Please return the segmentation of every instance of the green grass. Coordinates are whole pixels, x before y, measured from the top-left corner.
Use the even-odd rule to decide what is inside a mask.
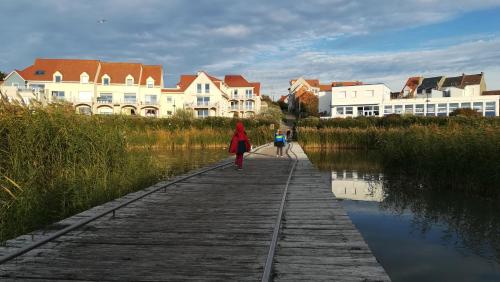
[[[195,166],[203,164],[212,159],[201,155],[197,160],[186,158],[179,159],[181,168],[166,166],[164,162],[158,159],[163,147],[182,147],[187,149],[215,147],[222,148],[228,145],[233,132],[232,124],[237,121],[230,119],[209,119],[201,121],[185,120],[132,118],[120,116],[86,116],[76,115],[73,109],[62,105],[55,105],[47,108],[35,107],[30,109],[8,103],[0,98],[0,241],[31,231],[94,206],[146,187],[164,178],[193,167],[185,162],[196,162]],[[244,120],[250,137],[255,145],[264,143],[272,137],[272,131],[267,123],[261,120]],[[225,152],[215,153],[216,159],[228,156]],[[208,155],[207,149],[202,151]]]

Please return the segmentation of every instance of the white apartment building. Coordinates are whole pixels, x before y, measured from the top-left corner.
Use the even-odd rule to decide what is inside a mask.
[[[251,83],[247,81],[240,75],[227,75],[223,81],[200,71],[195,75],[183,75],[176,88],[169,89],[164,87],[162,66],[156,65],[144,65],[140,63],[112,62],[103,62],[96,60],[55,59],[36,59],[34,64],[22,70],[15,70],[10,73],[0,87],[1,92],[11,101],[16,100],[28,105],[34,101],[38,101],[44,105],[55,102],[68,102],[73,104],[77,112],[83,114],[114,114],[137,115],[152,117],[167,117],[172,115],[179,109],[192,109],[196,117],[220,116],[225,117],[250,117],[260,112],[261,101],[260,96],[260,82]]]
[[[470,108],[479,112],[484,116],[499,116],[499,107],[500,93],[493,91],[485,91],[486,87],[482,73],[473,75],[464,75],[457,77],[440,77],[422,78],[414,77],[409,79],[402,91],[391,97],[390,89],[382,84],[332,87],[332,117],[380,116],[394,114],[410,114],[420,116],[447,116],[457,108]]]
[[[176,88],[167,89],[163,89],[163,93],[166,97],[167,115],[174,113],[179,106],[185,109],[192,109],[196,117],[220,116],[225,117],[235,117],[235,116],[247,118],[259,113],[261,109],[260,83],[256,82],[248,82],[242,75],[226,75],[224,80],[211,76],[201,70],[195,75],[182,75]]]

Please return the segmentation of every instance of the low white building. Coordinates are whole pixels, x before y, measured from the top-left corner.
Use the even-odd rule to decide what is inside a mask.
[[[420,116],[447,116],[455,110],[461,108],[470,108],[476,110],[484,116],[499,116],[499,107],[500,93],[493,91],[485,91],[486,87],[484,80],[483,74],[465,75],[448,78],[444,77],[420,78],[416,77],[410,78],[401,92],[391,98],[391,90],[383,84],[344,86],[332,87],[332,101],[331,105],[332,111],[331,117],[383,116],[393,114],[408,114]]]

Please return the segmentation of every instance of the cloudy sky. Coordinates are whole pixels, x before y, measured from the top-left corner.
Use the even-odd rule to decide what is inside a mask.
[[[148,64],[161,64],[164,68],[166,86],[175,86],[180,74],[204,70],[215,76],[239,72],[250,80],[262,82],[265,94],[277,95],[286,94],[289,80],[297,77],[318,78],[323,82],[349,80],[360,80],[366,82],[383,82],[398,92],[409,75],[453,75],[485,71],[488,89],[500,89],[500,0],[363,0],[284,0],[280,1],[266,0],[140,0],[38,0],[0,0],[0,70],[7,72],[30,65],[36,57],[65,58],[89,58],[113,61],[136,61]]]

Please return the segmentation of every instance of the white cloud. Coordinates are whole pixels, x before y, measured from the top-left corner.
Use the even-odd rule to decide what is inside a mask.
[[[242,38],[251,34],[251,30],[247,27],[243,25],[229,25],[217,28],[216,28],[212,30],[213,34],[218,35],[229,37],[240,38]]]

